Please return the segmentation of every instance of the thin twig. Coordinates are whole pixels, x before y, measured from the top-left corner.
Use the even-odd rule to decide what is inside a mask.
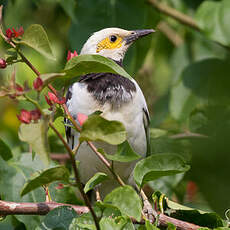
[[[68,118],[71,122],[77,131],[80,132],[81,130],[81,128],[77,123],[73,117],[70,113],[68,109],[66,104],[63,104],[62,106]]]
[[[190,27],[198,31],[200,31],[200,29],[198,25],[197,24],[194,19],[189,16],[182,13],[173,8],[172,8],[167,5],[163,3],[161,3],[157,0],[148,0],[154,8],[155,8],[162,13],[163,13],[175,19],[181,23]]]
[[[75,155],[76,155],[76,154],[78,151],[81,145],[81,142],[79,142],[77,146],[72,150]]]
[[[40,76],[40,73],[32,64],[23,54],[22,52],[18,50],[18,52],[22,59],[31,69],[37,76]]]
[[[84,189],[79,176],[78,170],[77,168],[74,154],[71,149],[67,143],[64,139],[63,137],[54,126],[50,121],[49,124],[49,125],[52,129],[57,135],[62,142],[66,149],[69,155],[72,165],[74,172],[76,184],[77,184],[81,194],[84,200],[92,215],[94,220],[95,224],[97,230],[101,230],[100,229],[97,217],[92,207],[88,197],[84,191]]]
[[[170,26],[166,21],[162,21],[157,25],[157,29],[163,33],[172,43],[173,45],[177,47],[181,45],[184,42],[180,35],[171,27]]]
[[[210,138],[206,135],[200,134],[199,133],[185,132],[186,133],[181,133],[170,136],[169,138],[174,139],[180,139],[195,138],[193,139],[198,138],[203,138],[201,139],[206,138]]]
[[[99,152],[98,152],[96,147],[92,144],[92,142],[87,141],[88,144],[93,151],[98,157],[105,165],[107,167],[114,177],[118,182],[121,186],[125,186],[125,184],[118,174],[114,171],[111,165],[107,159]]]
[[[0,5],[0,27],[3,23],[2,24],[3,19],[2,14],[3,9],[3,5]]]

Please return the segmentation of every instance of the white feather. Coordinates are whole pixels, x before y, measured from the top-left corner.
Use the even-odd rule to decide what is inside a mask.
[[[142,109],[147,109],[146,103],[142,92],[135,80],[131,80],[134,82],[137,89],[130,101],[115,109],[108,102],[102,105],[96,101],[92,95],[87,90],[87,85],[80,83],[74,83],[72,89],[72,98],[67,103],[70,112],[74,117],[78,113],[82,113],[88,115],[98,110],[104,112],[100,115],[109,120],[116,120],[122,122],[126,129],[129,143],[136,153],[145,156],[146,152],[146,137],[143,120],[144,113]],[[82,182],[85,183],[97,172],[104,172],[110,175],[111,179],[110,183],[102,187],[101,189],[102,196],[118,185],[108,170],[88,145],[84,143],[80,148],[75,158],[80,161],[80,171]],[[132,171],[136,162],[127,163],[115,162],[114,167],[115,171],[119,173],[123,180],[129,184],[133,184]],[[109,154],[116,152],[116,147],[105,143],[94,143],[97,148],[102,148]],[[75,147],[78,143],[78,133],[75,133]]]

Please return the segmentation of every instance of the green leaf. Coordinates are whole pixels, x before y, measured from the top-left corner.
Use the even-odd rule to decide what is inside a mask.
[[[60,180],[67,182],[68,182],[69,177],[69,173],[68,169],[64,166],[55,166],[57,167],[50,168],[41,172],[42,173],[37,173],[30,178],[28,182],[26,182],[22,189],[21,194],[21,196],[23,196],[33,190],[37,188],[43,186],[41,185],[46,185],[52,182]]]
[[[98,201],[95,206],[99,208],[100,208],[100,209],[102,212],[102,216],[105,217],[117,217],[122,215],[120,210],[118,209],[120,208],[118,208],[113,205],[107,203],[101,202],[103,201]]]
[[[119,217],[114,218],[108,217],[103,217],[99,222],[101,230],[115,230],[134,229],[134,228],[131,222],[131,227],[129,224],[129,228],[127,228],[128,220],[130,223],[130,219],[126,217],[121,216]]]
[[[171,223],[167,223],[168,225],[167,230],[176,230],[176,226]]]
[[[47,134],[48,126],[47,121],[43,120],[41,120],[37,123],[23,124],[20,125],[19,132],[18,134],[21,141],[24,141],[30,144],[35,152],[35,153],[39,155],[43,162],[48,166],[50,161],[49,156],[48,145]]]
[[[130,186],[126,185],[127,186],[120,187],[115,189],[105,197],[104,202],[107,203],[111,204],[119,208],[122,213],[131,217],[133,217],[138,221],[140,221],[141,217],[141,213],[142,209],[140,197],[139,197],[134,189]]]
[[[98,115],[92,115],[84,122],[80,136],[80,141],[103,141],[113,145],[117,145],[120,144],[126,140],[126,131],[122,123],[117,121],[109,121]]]
[[[165,176],[158,180],[156,180],[148,182],[148,185],[153,189],[156,191],[158,190],[165,194],[167,194],[167,196],[172,197],[175,193],[175,191],[177,191],[179,183],[181,182],[184,177],[184,173],[179,173],[181,174],[177,174],[169,176]],[[180,194],[177,193],[177,196],[179,196]],[[183,195],[185,194],[181,194],[181,197]]]
[[[91,190],[97,185],[104,181],[104,180],[108,179],[108,176],[104,173],[99,172],[97,173],[91,178],[90,179],[86,184],[84,188],[85,193],[86,193]]]
[[[134,178],[137,184],[141,187],[146,183],[149,181],[155,180],[159,178],[164,176],[168,176],[188,171],[190,168],[179,155],[171,153],[166,153],[164,154],[155,154],[142,160],[137,163],[135,168],[134,171]]]
[[[172,209],[173,210],[194,210],[194,209],[180,204],[167,199],[166,201],[168,208]],[[201,210],[196,210],[201,214],[208,213]]]
[[[96,230],[96,227],[93,219],[90,213],[85,213],[87,214],[84,214],[74,219],[73,220],[69,228],[69,230],[79,230],[77,229],[81,230],[85,229],[90,230]]]
[[[230,93],[229,89],[230,85],[230,80],[227,73],[229,72],[229,65],[228,61],[223,61],[219,59],[214,58],[210,58],[192,64],[186,67],[180,77],[180,78],[171,90],[170,111],[173,117],[178,120],[183,121],[188,118],[189,114],[198,106],[210,104],[229,105],[230,101]]]
[[[0,156],[6,161],[7,161],[13,157],[12,153],[8,145],[1,139],[0,140]]]
[[[171,217],[185,221],[196,224],[200,226],[211,228],[224,227],[226,226],[226,222],[223,220],[221,218],[218,214],[214,213],[205,213],[201,214],[198,210],[176,210],[178,211],[174,212],[170,215]]]
[[[77,2],[74,0],[68,0],[64,1],[58,1],[58,2],[65,12],[71,19],[74,22],[76,22],[77,18],[76,20],[76,8],[78,8],[77,6]]]
[[[230,40],[229,38],[230,34],[230,30],[228,24],[228,23],[230,19],[229,15],[230,11],[230,3],[228,0],[225,0],[217,2],[211,1],[204,1],[201,5],[197,11],[196,15],[196,19],[198,23],[198,24],[204,33],[207,37],[224,45],[229,46],[230,46]]]
[[[107,157],[106,158],[113,161],[126,162],[134,161],[140,158],[141,156],[134,152],[129,143],[128,144],[128,140],[117,146],[117,150],[115,154],[109,154],[105,153],[103,154]]]
[[[64,70],[65,73],[70,77],[74,77],[84,75],[90,73],[95,73],[106,72],[118,74],[127,78],[132,79],[130,75],[120,66],[112,60],[107,58],[100,55],[80,55],[75,57],[74,57],[68,61]]]
[[[32,48],[46,57],[55,60],[55,58],[53,55],[48,38],[48,37],[44,29],[41,25],[35,24],[34,24],[27,28],[21,40],[17,41],[14,41],[17,43],[28,46]]]
[[[26,195],[22,197],[20,195],[20,191],[22,187],[25,183],[27,179],[29,179],[32,173],[36,170],[40,170],[45,167],[37,154],[33,162],[31,153],[22,153],[20,159],[12,159],[9,161],[5,161],[0,157],[0,189],[1,199],[10,201],[15,202],[44,202],[45,196],[44,189],[39,188]],[[18,215],[14,217],[16,217],[19,221],[24,223],[27,229],[35,229],[35,227],[39,225],[42,217],[38,216]]]
[[[230,184],[225,182],[229,180],[229,172],[230,156],[229,152],[230,146],[229,138],[230,134],[230,124],[229,120],[230,114],[230,106],[221,105],[221,100],[218,104],[200,107],[193,111],[189,119],[189,123],[190,129],[194,132],[206,135],[209,137],[207,138],[192,140],[190,150],[193,156],[192,158],[190,175],[192,180],[197,184],[202,195],[208,203],[210,208],[222,216],[226,210],[230,207],[230,199],[226,199],[226,194],[230,194]],[[213,181],[216,181],[216,185],[212,187]],[[222,170],[215,170],[220,169]]]
[[[18,59],[18,55],[17,51],[13,48],[9,48],[11,49],[8,49],[6,54],[5,55],[5,59],[7,63],[10,63],[17,60]]]
[[[40,77],[42,78],[43,82],[43,88],[53,81],[53,80],[61,78],[65,79],[64,78],[66,74],[64,73],[48,73],[46,74],[41,74]]]
[[[159,230],[159,228],[158,228],[152,224],[151,224],[149,220],[146,220],[145,222],[145,226],[146,230]]]
[[[72,207],[65,206],[61,206],[61,207],[56,208],[49,212],[45,217],[45,218],[41,224],[36,230],[52,230],[56,229],[69,230],[73,219],[77,217],[77,214]]]
[[[219,227],[217,228],[212,229],[214,230],[229,230],[230,228],[228,227]]]
[[[190,207],[185,206],[169,200],[165,195],[158,191],[154,192],[154,193],[152,197],[154,201],[157,205],[161,212],[168,212],[170,216],[171,217],[182,220],[202,226],[213,228],[218,227],[226,226],[226,221],[225,221],[217,214],[194,209]]]

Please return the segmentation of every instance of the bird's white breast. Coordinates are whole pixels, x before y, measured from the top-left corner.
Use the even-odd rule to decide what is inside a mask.
[[[87,89],[87,85],[83,82],[82,84],[78,82],[73,84],[72,89],[72,98],[68,100],[67,105],[71,114],[75,117],[78,113],[82,113],[88,115],[98,110],[102,111],[101,115],[105,118],[109,120],[116,120],[122,122],[126,128],[128,140],[135,152],[143,156],[146,154],[146,136],[143,121],[143,108],[147,109],[145,100],[142,92],[137,83],[133,80],[136,87],[136,91],[132,93],[132,99],[116,107],[107,102],[103,104],[99,103]],[[110,174],[104,165],[93,152],[85,142],[80,148],[77,154],[76,159],[80,161],[80,171],[83,184],[86,182],[98,171],[103,172]],[[130,180],[130,175],[136,162],[127,163],[115,162],[114,167],[119,174],[126,182]],[[116,150],[116,146],[112,146],[108,144],[104,143],[95,143],[97,148],[102,148],[108,153],[114,153]],[[111,187],[112,185],[117,186],[117,182],[113,181]],[[75,140],[79,137],[77,132],[75,135]],[[75,141],[75,146],[79,143]],[[109,187],[108,190],[112,190]]]

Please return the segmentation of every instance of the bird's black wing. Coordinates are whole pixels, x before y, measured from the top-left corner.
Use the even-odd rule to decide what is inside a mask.
[[[150,134],[149,130],[150,122],[149,112],[148,112],[147,108],[143,108],[143,121],[145,130],[146,138],[147,147],[146,156],[150,156],[151,152]]]
[[[71,148],[73,149],[74,147],[74,135],[72,133],[71,123],[67,118],[64,118],[64,120],[66,135],[67,141]],[[67,108],[68,106],[68,101],[71,100],[72,96],[72,87],[71,85],[68,89],[66,96]]]

